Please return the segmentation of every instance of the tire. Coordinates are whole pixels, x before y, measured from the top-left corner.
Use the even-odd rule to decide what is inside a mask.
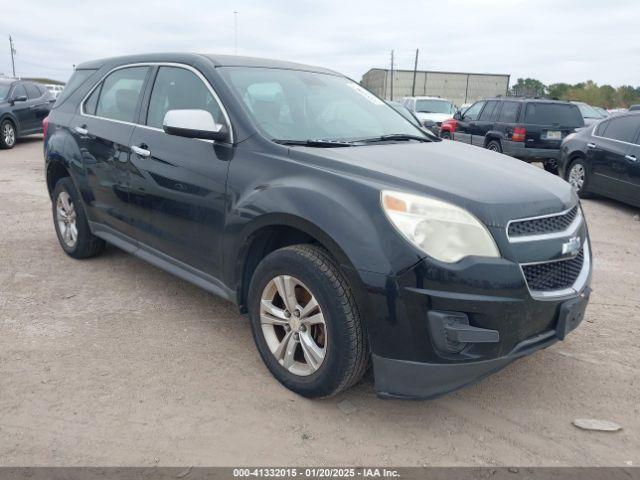
[[[498,140],[490,140],[486,145],[485,149],[486,148],[497,153],[502,153],[502,149],[501,144]]]
[[[571,184],[580,198],[589,198],[593,196],[589,191],[589,184],[590,180],[587,168],[582,158],[577,158],[570,163],[565,173],[565,180]],[[579,175],[581,171],[583,175]],[[580,176],[583,179],[580,181]]]
[[[352,386],[360,380],[368,367],[369,351],[363,323],[350,287],[331,257],[322,249],[309,245],[295,245],[274,251],[262,260],[251,279],[248,301],[253,336],[262,359],[274,377],[283,385],[297,394],[309,398],[318,398],[331,396]],[[294,295],[286,304],[279,291],[285,293],[293,291]],[[302,310],[294,308],[293,316],[289,310],[293,303]],[[313,300],[317,302],[318,308],[312,308]],[[316,346],[309,346],[310,337]],[[318,323],[306,323],[310,318]]]
[[[451,133],[447,131],[445,131],[440,133],[440,136],[442,139],[451,140]]]
[[[557,163],[554,161],[547,161],[543,162],[543,167],[545,171],[554,175],[558,175],[559,172],[558,169]]]
[[[54,225],[59,242],[63,250],[70,256],[77,259],[89,258],[97,255],[105,249],[105,242],[91,233],[81,200],[73,183],[69,177],[64,177],[58,181],[54,189],[52,199],[52,210]]]
[[[0,125],[0,149],[10,149],[14,147],[16,142],[17,136],[15,125],[10,120],[6,119]]]

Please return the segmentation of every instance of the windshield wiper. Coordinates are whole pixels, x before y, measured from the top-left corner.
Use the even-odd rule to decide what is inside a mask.
[[[284,145],[295,146],[300,146],[319,147],[323,148],[338,147],[349,147],[354,146],[353,143],[349,142],[333,140],[313,139],[300,140],[286,139],[272,139],[273,142]]]
[[[359,140],[357,142],[368,143],[397,140],[402,141],[415,140],[423,142],[432,142],[433,140],[425,136],[397,133],[399,134],[389,134],[376,137]]]

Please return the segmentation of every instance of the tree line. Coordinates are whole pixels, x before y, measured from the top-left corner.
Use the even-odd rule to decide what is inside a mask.
[[[536,79],[530,78],[519,78],[509,91],[515,95],[544,97],[565,100],[581,101],[596,106],[608,109],[617,108],[627,108],[633,104],[640,104],[640,87],[634,87],[630,85],[625,85],[615,88],[608,84],[600,85],[590,80],[574,84],[562,83],[557,83],[546,85]]]

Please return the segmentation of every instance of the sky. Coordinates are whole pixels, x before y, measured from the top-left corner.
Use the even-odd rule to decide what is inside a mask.
[[[520,77],[534,77],[545,83],[592,81],[602,84],[640,86],[640,35],[638,31],[640,0],[447,0],[435,1],[375,0],[359,1],[337,0],[208,0],[189,0],[162,2],[147,0],[57,1],[17,0],[4,3],[0,19],[0,73],[11,74],[11,61],[8,36],[13,36],[16,50],[16,75],[26,77],[48,77],[64,81],[70,76],[74,65],[91,59],[145,52],[184,51],[235,54],[234,16],[237,10],[237,54],[280,59],[327,67],[341,72],[359,81],[369,68],[389,68],[391,50],[395,50],[396,68],[412,70],[416,48],[420,49],[418,68],[429,70],[511,74],[512,84]]]

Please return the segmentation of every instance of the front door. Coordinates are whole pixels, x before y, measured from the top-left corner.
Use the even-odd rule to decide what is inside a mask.
[[[14,103],[11,110],[17,119],[18,121],[18,134],[21,135],[33,131],[35,122],[35,115],[27,98],[27,93],[25,88],[22,84],[18,84],[13,89],[13,93],[11,94],[11,98]],[[24,99],[20,101],[17,101],[18,98]]]
[[[75,115],[70,125],[70,131],[77,145],[77,154],[86,171],[89,188],[84,199],[88,209],[89,218],[119,233],[132,237],[132,219],[129,207],[129,173],[131,169],[130,158],[130,139],[133,132],[133,125],[137,117],[142,89],[150,67],[143,66],[118,69],[107,76],[92,92],[81,107],[81,112]]]
[[[461,117],[457,122],[456,130],[454,136],[455,140],[471,144],[472,142],[472,134],[478,134],[476,122],[478,119],[484,105],[486,101],[479,101],[470,106],[461,116]]]
[[[221,109],[208,83],[191,68],[177,66],[161,66],[157,69],[147,108],[143,110],[142,126],[135,127],[130,143],[133,148],[131,180],[131,202],[136,220],[136,237],[141,244],[162,252],[188,265],[217,278],[221,278],[221,236],[224,225],[226,178],[231,150],[230,145],[216,144],[210,141],[188,138],[167,134],[162,130],[164,116],[170,110],[198,109],[208,111],[217,123],[225,123]]]

